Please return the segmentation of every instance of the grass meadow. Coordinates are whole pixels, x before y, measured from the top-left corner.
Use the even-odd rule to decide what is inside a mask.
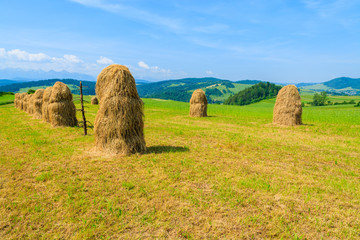
[[[106,155],[95,151],[93,129],[89,130],[89,136],[83,136],[83,130],[77,127],[55,128],[17,109],[12,104],[0,105],[0,239],[145,239],[149,238],[190,239],[360,239],[360,109],[350,105],[343,105],[303,108],[303,125],[296,127],[279,127],[271,124],[274,99],[246,106],[208,105],[208,118],[189,118],[189,103],[143,98],[145,115],[145,138],[149,153],[124,157]],[[86,117],[93,123],[98,107],[86,103]],[[358,102],[360,97],[351,97]]]

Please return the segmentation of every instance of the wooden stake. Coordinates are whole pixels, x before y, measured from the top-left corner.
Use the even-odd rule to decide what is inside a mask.
[[[81,80],[80,83],[80,93],[81,109],[83,121],[84,133],[84,135],[87,135],[87,128],[85,114],[83,102],[82,84]]]

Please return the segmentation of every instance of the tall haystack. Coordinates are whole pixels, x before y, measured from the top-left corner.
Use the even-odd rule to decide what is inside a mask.
[[[31,100],[31,105],[33,109],[33,111],[32,113],[34,118],[39,119],[43,118],[42,117],[42,107],[43,97],[44,89],[39,89],[35,91]]]
[[[49,87],[44,90],[42,102],[42,120],[46,122],[50,122],[50,120],[48,108],[50,98],[52,90],[52,87]]]
[[[94,95],[91,99],[91,104],[94,105],[98,105],[99,102],[97,97],[95,96]]]
[[[202,89],[198,89],[194,91],[190,100],[190,116],[193,117],[206,117],[207,115],[207,103],[208,105],[207,99],[205,93]]]
[[[273,123],[281,125],[291,126],[298,125],[302,125],[302,113],[301,98],[296,86],[292,85],[287,85],[281,89],[278,93],[273,113]]]
[[[67,85],[61,82],[56,82],[52,88],[51,93],[49,100],[48,111],[50,122],[53,127],[62,126],[73,126],[77,125],[76,113],[76,109],[73,100],[71,92]]]
[[[95,142],[98,150],[108,152],[113,154],[128,155],[134,153],[142,153],[146,151],[146,147],[143,130],[144,126],[143,117],[143,103],[138,94],[134,78],[127,67],[120,65],[113,64],[105,68],[98,76],[96,86],[96,93],[100,101],[99,108],[94,124]]]
[[[26,93],[25,94],[23,98],[23,111],[28,112],[29,101],[31,97],[31,95]]]

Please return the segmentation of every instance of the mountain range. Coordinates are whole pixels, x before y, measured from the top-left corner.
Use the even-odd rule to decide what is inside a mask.
[[[215,78],[183,78],[185,79],[169,80],[156,82],[152,82],[145,80],[136,80],[137,87],[140,97],[145,98],[155,98],[189,102],[193,91],[200,88],[204,90],[209,102],[212,103],[222,103],[229,97],[250,86],[263,81],[257,80],[248,80],[232,81]],[[300,90],[313,91],[325,91],[331,94],[338,95],[360,95],[360,78],[339,77],[326,82],[309,84],[305,83],[296,84]],[[61,81],[67,84],[74,94],[78,94],[79,80],[73,79],[52,79],[36,81],[19,82],[9,79],[0,80],[0,92],[22,92],[26,91],[30,88],[34,89],[50,87],[57,81]],[[83,81],[85,95],[95,95],[95,81]]]

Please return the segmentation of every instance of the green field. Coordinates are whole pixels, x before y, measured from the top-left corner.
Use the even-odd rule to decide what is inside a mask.
[[[189,103],[150,99],[143,99],[145,106],[145,138],[149,153],[124,157],[117,157],[96,152],[94,148],[94,136],[91,128],[87,137],[80,128],[52,128],[49,124],[35,119],[10,104],[0,106],[0,239],[169,239],[360,239],[360,109],[350,105],[342,105],[319,107],[304,107],[303,112],[303,125],[296,127],[279,127],[271,124],[274,99],[246,106],[208,105],[208,118],[189,118]],[[86,117],[93,123],[98,106],[86,105]],[[360,97],[351,97],[358,102]]]

